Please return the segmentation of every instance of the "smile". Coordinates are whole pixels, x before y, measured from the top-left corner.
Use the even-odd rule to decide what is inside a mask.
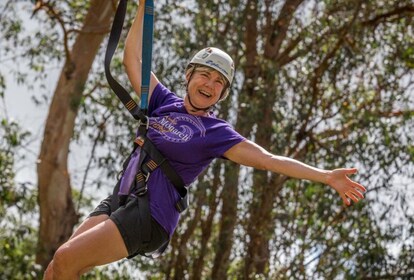
[[[205,91],[201,90],[197,91],[202,95],[208,98],[212,97],[213,96],[209,93]]]

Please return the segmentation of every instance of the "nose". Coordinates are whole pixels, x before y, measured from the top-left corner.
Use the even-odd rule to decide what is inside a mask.
[[[205,83],[205,85],[211,89],[214,89],[214,80],[212,79],[208,79]]]

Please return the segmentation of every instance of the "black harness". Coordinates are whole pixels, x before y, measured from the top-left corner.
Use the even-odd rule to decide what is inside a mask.
[[[152,52],[153,24],[153,17],[154,9],[152,0],[146,0],[145,7],[143,34],[142,63],[141,107],[139,107],[129,94],[113,77],[110,72],[110,63],[119,41],[123,25],[126,12],[127,0],[120,0],[112,26],[105,56],[105,71],[106,77],[110,86],[121,101],[135,119],[139,121],[138,136],[134,142],[134,147],[132,152],[123,164],[123,170],[121,174],[125,171],[127,167],[132,155],[139,146],[140,152],[138,167],[133,184],[128,195],[118,195],[120,184],[120,179],[114,188],[111,209],[115,209],[125,204],[128,197],[133,193],[137,198],[141,222],[144,228],[142,236],[143,242],[149,242],[151,239],[151,215],[149,207],[147,183],[150,175],[155,169],[160,168],[175,187],[181,198],[175,205],[176,210],[181,213],[188,207],[187,187],[181,178],[168,161],[154,145],[147,136],[147,132],[149,127],[149,120],[147,114]],[[158,251],[164,251],[168,243]]]

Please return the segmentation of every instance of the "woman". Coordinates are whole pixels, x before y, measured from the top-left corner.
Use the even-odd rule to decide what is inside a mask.
[[[153,73],[151,76],[148,113],[150,118],[148,136],[155,145],[164,155],[187,185],[195,180],[214,158],[223,157],[236,163],[289,176],[328,184],[337,191],[345,204],[350,205],[351,201],[357,202],[363,198],[364,187],[348,178],[348,175],[356,173],[357,169],[322,170],[285,157],[274,155],[235,132],[228,123],[215,117],[209,109],[226,97],[233,79],[234,71],[233,61],[227,54],[217,48],[205,48],[195,55],[186,69],[187,93],[184,99],[179,98],[162,85]],[[148,182],[148,191],[152,218],[151,225],[151,242],[143,244],[140,239],[141,234],[144,229],[140,224],[137,204],[133,197],[124,206],[114,209],[110,207],[112,196],[104,200],[79,227],[70,239],[58,249],[45,274],[45,279],[76,279],[92,267],[109,263],[144,252],[151,252],[168,242],[178,223],[179,214],[174,205],[180,196],[159,167],[150,176]],[[127,38],[124,56],[124,64],[131,83],[135,91],[140,95],[141,75],[142,26],[145,0],[140,0],[136,17]],[[139,154],[134,153],[126,170],[135,168]],[[121,187],[131,185],[131,178],[121,178]]]

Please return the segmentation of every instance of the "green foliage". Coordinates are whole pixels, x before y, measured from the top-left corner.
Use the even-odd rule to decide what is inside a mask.
[[[9,205],[15,204],[23,198],[27,190],[23,187],[21,191],[17,191],[14,181],[15,174],[14,171],[14,153],[22,144],[25,138],[29,136],[29,132],[22,132],[20,126],[15,122],[10,122],[5,118],[0,121],[0,136],[3,140],[0,145],[0,170],[2,175],[0,178],[0,216],[5,215],[5,208]]]
[[[181,14],[188,17],[193,26],[177,24],[172,47],[179,54],[190,53],[187,48],[196,49],[209,45],[221,46],[234,56],[238,72],[244,79],[241,87],[236,83],[234,91],[239,94],[238,115],[241,130],[251,134],[257,139],[267,139],[266,147],[278,154],[293,155],[304,162],[327,168],[332,168],[357,164],[360,168],[360,174],[356,179],[368,187],[371,200],[346,210],[339,207],[340,200],[336,194],[318,185],[288,183],[280,193],[270,190],[281,186],[266,186],[263,174],[254,173],[253,180],[257,185],[240,186],[239,203],[252,202],[249,210],[240,210],[239,223],[244,226],[241,235],[235,235],[234,246],[242,247],[240,255],[232,256],[232,264],[239,264],[247,257],[246,246],[269,248],[271,257],[268,264],[273,277],[302,279],[309,277],[331,279],[338,278],[379,277],[398,271],[394,265],[396,261],[385,244],[399,241],[405,234],[399,227],[407,228],[412,221],[406,219],[399,225],[389,228],[379,224],[380,219],[392,220],[393,215],[403,215],[404,197],[412,195],[412,191],[396,197],[400,203],[390,203],[381,199],[380,194],[391,188],[390,182],[395,174],[406,175],[412,180],[413,166],[411,151],[414,139],[413,126],[412,72],[410,72],[410,47],[412,39],[412,16],[398,12],[400,7],[411,5],[409,1],[378,2],[374,1],[323,1],[314,6],[312,1],[304,1],[296,11],[281,46],[281,56],[268,59],[264,45],[281,31],[277,28],[269,35],[271,28],[277,21],[282,3],[258,1],[257,34],[247,32],[246,17],[254,16],[245,2],[253,6],[251,1],[233,1],[222,3],[215,1],[197,1],[194,9],[177,9]],[[269,246],[250,242],[245,235],[249,225],[268,216],[264,211],[256,210],[266,202],[263,193],[276,196],[274,220],[267,220],[263,227],[271,227],[273,237]],[[200,250],[196,243],[201,240],[197,229],[190,240],[177,245],[177,250]],[[257,42],[254,64],[246,65],[249,54],[245,44],[252,41]],[[273,134],[264,120],[268,106],[273,108]],[[227,272],[243,278],[243,266],[232,265]],[[192,212],[182,224],[191,223],[194,217]],[[170,255],[171,263],[178,260],[177,255]],[[262,240],[265,244],[268,233],[262,232]],[[191,266],[193,258],[188,257],[186,267]],[[225,35],[220,32],[224,25],[227,29]],[[264,254],[253,258],[269,258]],[[190,234],[183,230],[182,235]],[[243,191],[252,187],[252,191]]]
[[[33,190],[33,186],[27,186],[23,185],[18,188],[10,189],[6,191],[13,194],[13,198],[8,197],[6,201],[8,205],[0,205],[0,210],[6,212],[1,215],[2,217],[0,224],[0,274],[7,279],[41,279],[42,274],[41,267],[35,264],[35,256],[37,241],[37,228],[33,221],[36,216],[37,211],[37,198],[36,194]]]
[[[28,229],[22,229],[16,232],[19,236],[10,235],[0,241],[1,248],[0,252],[2,255],[0,262],[2,266],[1,272],[3,277],[10,279],[41,279],[42,272],[40,270],[40,266],[36,265],[33,254],[27,255],[36,250],[36,242],[32,242],[35,235]]]
[[[253,277],[257,279],[368,279],[402,277],[413,273],[413,218],[409,185],[412,181],[414,154],[413,58],[413,15],[405,12],[404,7],[412,8],[412,1],[345,1],[341,0],[303,1],[291,15],[282,8],[287,1],[212,1],[156,2],[154,71],[163,83],[179,94],[183,94],[183,70],[189,58],[199,49],[206,46],[216,46],[227,50],[235,60],[237,73],[231,97],[220,106],[244,136],[254,138],[274,153],[289,156],[323,168],[357,165],[361,172],[354,178],[368,187],[368,200],[344,209],[336,193],[319,184],[291,180],[280,184],[276,175],[242,169],[236,176],[240,184],[237,196],[230,198],[238,201],[237,224],[231,230],[233,248],[226,269],[228,279],[248,278],[245,274],[246,260],[264,260],[264,264]],[[222,164],[219,172],[209,171],[194,189],[192,209],[185,215],[166,255],[159,262],[137,257],[126,264],[95,269],[84,279],[127,279],[132,267],[147,273],[151,279],[173,278],[180,272],[194,279],[209,278],[214,268],[214,259],[222,250],[219,238],[223,216],[225,197],[222,189],[228,180]],[[104,78],[102,64],[105,46],[101,48],[84,90],[84,95],[73,108],[80,108],[73,138],[80,145],[92,141],[99,152],[91,149],[91,168],[101,172],[89,184],[108,191],[123,160],[130,150],[136,124],[109,90]],[[62,32],[70,30],[67,43],[69,47],[81,26],[87,8],[84,1],[48,1],[65,23],[63,30],[54,17],[42,10],[36,11],[34,18],[42,27],[23,39],[21,34],[26,27],[17,14],[16,6],[10,2],[1,17],[3,24],[0,39],[5,42],[3,51],[11,57],[17,46],[36,74],[34,80],[45,82],[51,64],[65,60]],[[29,186],[18,188],[14,186],[13,150],[19,146],[24,136],[15,125],[3,121],[2,126],[7,129],[7,145],[0,150],[1,191],[0,214],[4,215],[9,206],[28,215],[34,208],[34,193]],[[33,260],[28,250],[33,250],[35,226],[23,223],[15,217],[7,219],[15,228],[3,228],[1,234],[20,229],[24,237],[7,235],[2,253],[28,273]],[[114,75],[132,93],[122,65],[122,41],[112,65]],[[33,76],[20,71],[14,75],[20,83],[30,84]],[[127,30],[135,13],[136,5],[130,5],[125,26]],[[400,176],[408,178],[407,187],[395,179]],[[217,189],[213,192],[208,182],[218,180]],[[252,234],[259,230],[259,238],[253,243]],[[212,225],[208,226],[209,214],[214,212]],[[198,263],[204,264],[200,273],[195,271]],[[17,273],[13,265],[6,275]],[[0,77],[0,89],[4,89],[5,81]],[[247,255],[255,248],[259,248],[254,256]],[[78,192],[73,192],[76,200],[81,196]],[[89,197],[80,204],[89,205]],[[249,25],[248,19],[257,20]]]
[[[17,123],[2,119],[0,127],[0,136],[3,140],[0,145],[0,252],[0,275],[6,279],[41,279],[40,267],[35,264],[36,239],[37,231],[36,225],[33,222],[33,218],[36,217],[37,209],[37,198],[36,193],[32,185],[28,184],[16,184],[14,180],[15,175],[14,170],[15,151],[19,149],[29,135],[29,132],[23,132]]]

